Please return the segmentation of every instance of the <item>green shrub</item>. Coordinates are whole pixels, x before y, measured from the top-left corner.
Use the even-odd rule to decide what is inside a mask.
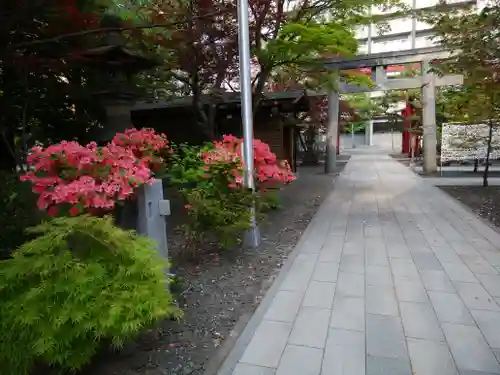
[[[17,173],[0,171],[0,259],[8,257],[12,251],[30,239],[26,232],[26,228],[39,224],[44,216],[43,212],[38,210],[36,206],[37,196],[31,191],[33,186],[28,182],[21,182]]]
[[[175,305],[167,286],[169,281],[165,272],[166,261],[154,250],[154,244],[148,239],[115,227],[110,218],[98,218],[85,215],[71,218],[61,217],[40,225],[29,231],[38,236],[15,251],[10,259],[0,262],[0,366],[2,375],[23,375],[29,373],[35,363],[42,363],[64,370],[75,370],[87,363],[99,348],[103,341],[119,346],[144,328],[165,317],[179,318],[181,313]]]

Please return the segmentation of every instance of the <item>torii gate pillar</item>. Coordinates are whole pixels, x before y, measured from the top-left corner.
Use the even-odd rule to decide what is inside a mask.
[[[326,144],[325,167],[325,173],[335,173],[336,167],[336,158],[338,147],[339,118],[340,106],[340,97],[338,92],[330,91],[328,95],[328,102],[327,137]]]
[[[437,137],[436,114],[436,105],[435,92],[436,84],[435,80],[436,78],[434,73],[429,72],[430,65],[428,61],[422,61],[422,71],[423,83],[421,91],[422,111],[423,145],[424,143],[424,173],[433,173],[437,171]]]

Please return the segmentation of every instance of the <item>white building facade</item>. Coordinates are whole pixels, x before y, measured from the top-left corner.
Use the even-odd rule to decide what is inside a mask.
[[[359,42],[359,54],[367,54],[396,51],[407,50],[434,46],[436,42],[429,39],[432,35],[432,26],[420,21],[413,17],[406,17],[392,18],[391,14],[394,10],[384,10],[373,8],[371,14],[383,14],[388,16],[388,24],[390,29],[381,33],[374,24],[360,28],[355,34]],[[418,10],[422,10],[431,9],[439,4],[439,0],[403,0],[402,2],[408,7]],[[448,0],[446,1],[450,6],[450,12],[454,7],[459,8],[466,5],[474,5],[478,6],[478,0]]]

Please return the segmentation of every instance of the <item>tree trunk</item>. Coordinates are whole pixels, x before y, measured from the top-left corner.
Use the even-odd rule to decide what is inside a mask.
[[[483,174],[483,187],[487,187],[488,185],[489,166],[490,162],[491,147],[492,143],[493,127],[493,122],[490,118],[489,123],[489,128],[487,146],[486,159],[486,163],[485,168]]]

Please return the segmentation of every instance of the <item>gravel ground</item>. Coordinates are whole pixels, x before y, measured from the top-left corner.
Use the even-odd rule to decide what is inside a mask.
[[[129,344],[119,353],[101,355],[90,368],[83,372],[87,375],[202,375],[209,360],[213,358],[239,318],[254,311],[281,267],[325,197],[332,188],[332,177],[322,173],[322,167],[304,167],[299,170],[299,179],[281,191],[281,209],[271,213],[261,228],[263,243],[258,251],[220,251],[209,245],[200,254],[196,262],[185,260],[178,263],[176,271],[182,281],[181,303],[185,309],[185,319],[180,323],[164,322],[156,329],[147,331],[135,342]],[[177,232],[170,235],[171,251],[182,244],[182,236]]]
[[[477,186],[440,186],[441,189],[468,206],[478,215],[486,219],[497,227],[500,227],[500,186],[479,187]]]

